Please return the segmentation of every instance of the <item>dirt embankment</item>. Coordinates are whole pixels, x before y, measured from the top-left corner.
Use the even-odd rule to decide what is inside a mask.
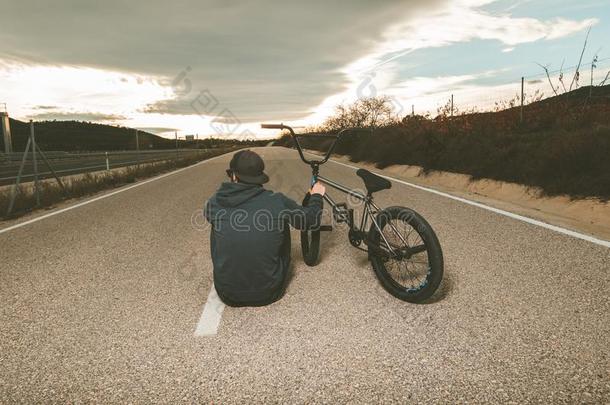
[[[545,197],[540,189],[507,182],[486,179],[472,180],[470,176],[442,171],[434,171],[426,174],[421,167],[405,165],[394,165],[381,169],[376,168],[374,164],[359,162],[357,166],[416,184],[433,188],[438,190],[549,223],[599,237],[610,241],[610,203],[593,198],[583,199],[572,199],[567,196]],[[354,165],[346,156],[334,155],[332,159]]]

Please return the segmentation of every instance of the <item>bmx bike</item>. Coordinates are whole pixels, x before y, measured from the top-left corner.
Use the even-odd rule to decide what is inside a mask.
[[[373,193],[391,188],[392,183],[387,179],[364,169],[359,169],[355,172],[364,182],[366,194],[357,190],[353,190],[319,174],[320,166],[328,161],[339,139],[348,132],[362,130],[358,128],[347,128],[334,135],[297,135],[291,127],[283,124],[262,124],[261,128],[288,130],[302,161],[310,166],[312,170],[311,185],[318,181],[346,194],[361,207],[360,211],[361,217],[358,225],[354,214],[356,210],[344,202],[336,203],[327,192],[323,198],[332,208],[332,218],[336,224],[345,223],[348,227],[348,237],[351,245],[368,253],[368,258],[379,281],[390,294],[404,301],[417,303],[429,298],[437,289],[442,279],[444,266],[442,250],[438,238],[430,225],[422,216],[410,208],[399,206],[394,206],[382,209],[373,202]],[[320,232],[333,230],[333,225],[317,224],[313,227],[301,231],[301,247],[305,263],[310,266],[318,264],[320,257]],[[322,159],[306,159],[300,140],[304,137],[331,140],[331,145]],[[309,191],[302,200],[305,207],[310,197]]]

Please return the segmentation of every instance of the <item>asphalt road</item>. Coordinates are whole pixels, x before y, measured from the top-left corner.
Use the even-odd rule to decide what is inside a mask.
[[[397,183],[391,189],[377,194],[380,205],[408,205],[423,214],[434,227],[443,246],[446,266],[444,283],[430,304],[416,305],[397,300],[381,289],[363,253],[349,246],[344,228],[323,235],[322,263],[313,269],[303,265],[297,234],[293,233],[293,277],[283,300],[263,308],[225,308],[216,337],[194,337],[194,332],[212,283],[208,229],[192,225],[192,217],[225,177],[228,155],[42,220],[0,234],[0,402],[328,402],[332,403],[413,402],[610,402],[609,312],[610,249]],[[269,186],[299,200],[308,182],[308,169],[293,151],[277,148],[260,148],[272,179]],[[322,174],[352,186],[361,186],[352,169],[330,162],[321,169]]]

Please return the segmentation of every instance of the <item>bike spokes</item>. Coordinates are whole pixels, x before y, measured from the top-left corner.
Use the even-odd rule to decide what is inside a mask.
[[[388,221],[383,230],[383,235],[385,240],[387,240],[395,254],[389,255],[385,263],[387,271],[394,281],[407,291],[418,291],[426,286],[430,267],[425,244],[418,232],[407,222],[399,218]]]

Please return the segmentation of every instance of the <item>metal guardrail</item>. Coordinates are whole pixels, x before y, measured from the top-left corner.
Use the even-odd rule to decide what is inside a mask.
[[[199,155],[207,152],[211,149],[172,149],[166,150],[118,151],[78,153],[58,151],[46,151],[45,155],[57,174],[61,176],[106,170],[129,166],[190,157]],[[0,153],[0,186],[15,183],[23,155],[23,151],[9,154]],[[32,156],[30,152],[26,159],[21,181],[26,182],[33,181],[34,175]],[[52,177],[52,173],[38,163],[38,178],[45,178]]]

